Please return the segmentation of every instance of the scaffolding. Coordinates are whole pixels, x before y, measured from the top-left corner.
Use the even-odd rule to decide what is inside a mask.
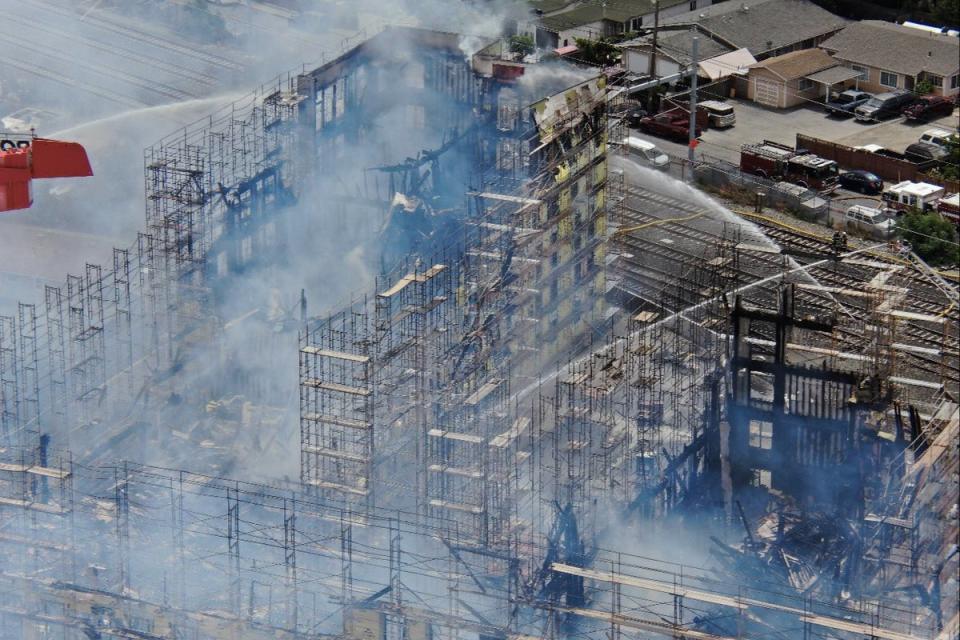
[[[955,473],[956,322],[927,276],[887,256],[848,256],[798,232],[770,231],[781,247],[696,202],[628,184],[623,174],[608,170],[606,80],[597,78],[544,98],[508,78],[524,65],[487,48],[489,72],[464,59],[457,36],[413,31],[430,53],[408,65],[373,41],[320,68],[290,75],[151,148],[147,154],[147,231],[104,267],[92,264],[61,287],[46,286],[43,309],[25,303],[0,323],[0,550],[18,564],[0,579],[0,633],[19,638],[38,624],[110,634],[164,636],[458,638],[466,631],[499,638],[621,637],[635,631],[672,637],[750,637],[778,627],[850,637],[932,637],[950,622],[913,599],[887,600],[885,590],[921,583],[949,614],[957,605],[947,593],[956,556],[937,566],[951,534],[946,474]],[[261,484],[140,464],[101,462],[115,442],[171,436],[164,408],[201,397],[215,422],[224,406],[206,396],[229,385],[218,379],[200,391],[182,388],[208,354],[220,363],[223,333],[244,319],[216,318],[214,300],[284,236],[284,212],[319,174],[342,160],[350,141],[370,141],[363,118],[377,115],[394,72],[414,87],[403,113],[445,128],[439,146],[397,165],[362,170],[374,186],[362,195],[336,192],[346,206],[389,212],[396,195],[442,204],[454,230],[382,269],[366,293],[326,316],[307,319],[303,297],[298,342],[300,482]],[[864,532],[864,549],[848,556],[878,568],[851,573],[849,595],[826,576],[807,594],[813,561],[763,553],[784,548],[764,485],[803,498],[789,478],[808,478],[851,455],[901,471],[899,478],[869,481],[850,521]],[[628,533],[688,511],[746,530],[749,541],[717,547],[737,570],[726,576],[603,548],[613,513]],[[799,537],[809,520],[791,512],[779,516],[784,535]],[[887,409],[895,401],[912,408],[897,437]],[[277,341],[252,334],[243,356],[270,351]],[[860,392],[882,420],[867,419],[847,401]],[[419,88],[453,99],[432,114]],[[480,168],[466,181],[444,154]],[[238,384],[246,392],[268,384],[252,375]],[[758,578],[755,556],[778,560]],[[786,417],[824,423],[797,429]],[[187,439],[183,449],[194,457],[204,449]],[[889,453],[890,434],[902,453]]]

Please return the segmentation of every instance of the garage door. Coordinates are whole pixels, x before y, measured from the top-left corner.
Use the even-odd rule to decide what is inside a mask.
[[[780,93],[781,87],[780,83],[772,81],[757,78],[755,82],[755,101],[761,104],[774,107],[780,107]]]

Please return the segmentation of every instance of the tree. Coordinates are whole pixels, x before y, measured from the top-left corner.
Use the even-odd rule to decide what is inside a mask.
[[[955,140],[948,143],[948,155],[941,160],[941,166],[936,170],[945,180],[960,180],[960,140]]]
[[[933,92],[933,84],[928,80],[924,79],[924,80],[919,81],[915,84],[914,89],[915,94],[920,95],[925,95],[929,94]]]
[[[930,7],[933,16],[939,20],[946,26],[960,26],[960,0],[931,0]]]
[[[605,67],[615,65],[619,60],[619,51],[613,44],[605,39],[593,40],[582,38],[576,38],[575,42],[579,50],[577,58],[585,62]]]
[[[900,237],[910,243],[915,253],[928,263],[935,266],[940,265],[952,265],[960,261],[960,248],[957,243],[958,239],[957,229],[953,222],[949,221],[936,212],[922,212],[918,210],[910,210],[897,222],[897,232]]]
[[[519,34],[511,37],[510,40],[510,51],[523,57],[527,56],[535,51],[536,47],[534,39],[530,34]]]

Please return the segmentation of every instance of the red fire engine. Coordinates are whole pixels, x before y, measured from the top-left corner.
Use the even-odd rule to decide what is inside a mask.
[[[822,191],[829,191],[837,188],[838,176],[838,167],[836,162],[771,141],[765,141],[759,144],[748,144],[741,147],[740,171],[771,179],[790,182],[806,188]]]

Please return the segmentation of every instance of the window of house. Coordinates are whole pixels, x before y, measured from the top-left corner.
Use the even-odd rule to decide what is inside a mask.
[[[859,73],[858,79],[863,80],[869,80],[869,72],[867,68],[862,66],[856,65],[850,65],[851,70]]]
[[[898,78],[897,74],[884,71],[881,71],[880,78],[880,84],[887,87],[896,88],[898,85]]]
[[[689,11],[693,11],[697,9],[697,0],[691,0],[689,4]]]
[[[800,91],[808,91],[814,87],[815,83],[807,78],[800,78],[798,87]]]
[[[938,75],[927,74],[926,79],[935,87],[943,87],[943,77]]]
[[[960,87],[960,75],[955,75],[951,77],[951,89],[955,89],[959,87]]]
[[[630,23],[630,31],[638,31],[643,23],[643,17],[641,16],[632,19]]]
[[[752,447],[769,450],[772,446],[772,422],[757,420],[751,420],[749,424],[749,445]]]

